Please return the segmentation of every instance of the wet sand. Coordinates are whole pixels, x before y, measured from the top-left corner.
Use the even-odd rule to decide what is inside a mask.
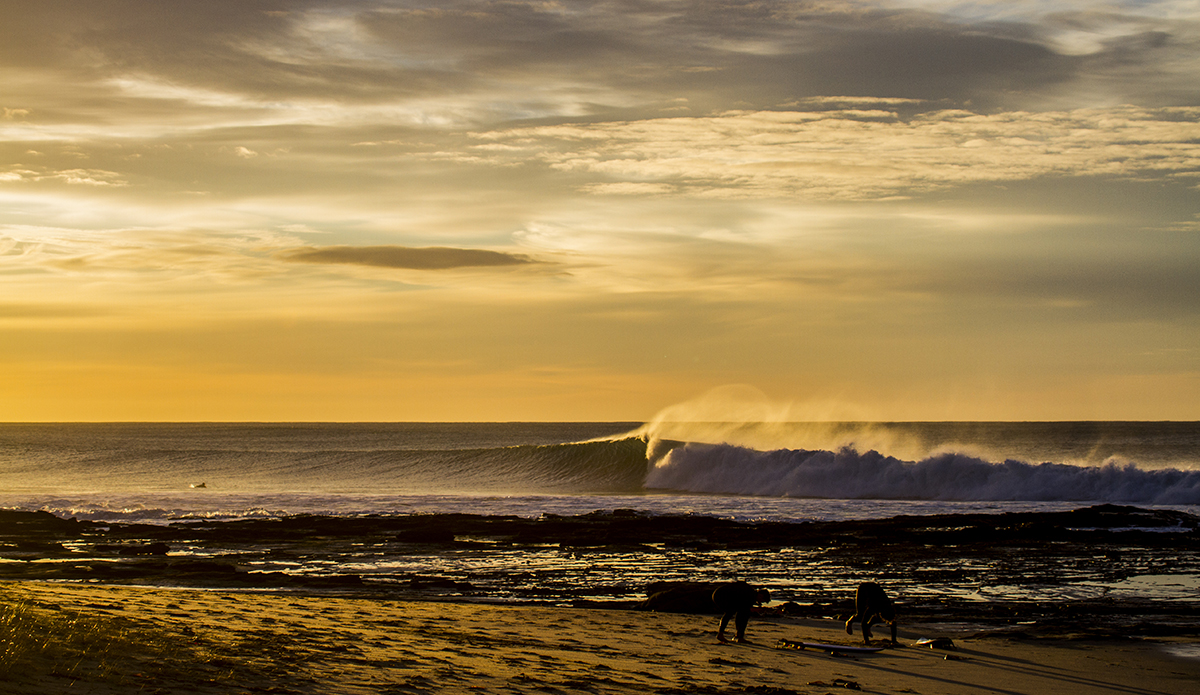
[[[1180,694],[1200,692],[1200,660],[1173,658],[1169,648],[1195,646],[1196,638],[1033,640],[930,633],[920,624],[905,625],[899,633],[901,647],[856,657],[837,657],[821,651],[775,648],[779,640],[851,643],[839,622],[772,614],[751,620],[748,645],[719,645],[715,639],[716,617],[628,610],[396,600],[290,593],[7,582],[0,584],[4,648],[0,691],[7,693],[469,693],[834,693],[857,689],[872,693],[1041,695],[1045,693]],[[950,636],[958,649],[950,651],[911,646],[920,637]]]

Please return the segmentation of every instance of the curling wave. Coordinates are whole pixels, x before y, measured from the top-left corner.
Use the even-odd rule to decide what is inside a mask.
[[[1175,505],[1200,505],[1200,472],[1174,469],[1142,470],[1131,464],[1110,463],[1092,467],[1052,463],[1033,464],[1012,460],[996,463],[961,454],[937,454],[918,461],[905,461],[873,451],[862,453],[848,447],[837,451],[789,450],[761,451],[733,445],[692,443],[673,448],[647,472],[646,489],[722,494],[812,498],[963,501],[1090,501]]]

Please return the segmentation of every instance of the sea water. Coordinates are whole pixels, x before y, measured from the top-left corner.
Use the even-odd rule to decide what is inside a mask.
[[[48,511],[60,516],[107,522],[163,524],[186,519],[231,519],[309,514],[335,515],[465,513],[537,517],[629,508],[651,514],[707,515],[743,521],[839,520],[972,512],[1059,511],[1108,502],[1200,513],[1200,423],[743,423],[643,423],[147,424],[0,424],[0,508]],[[649,553],[605,548],[582,551],[559,547],[459,549],[415,553],[388,544],[295,558],[242,558],[251,571],[315,575],[353,573],[376,585],[400,585],[413,575],[434,575],[475,584],[480,597],[631,599],[651,581],[751,579],[796,600],[839,596],[864,569],[821,560],[806,549],[696,550],[656,547]],[[1195,557],[1156,552],[1124,558],[1119,568],[1103,557],[1085,567],[1059,567],[1053,559],[1027,558],[1014,575],[949,556],[928,567],[872,567],[872,576],[960,576],[964,578],[904,585],[906,600],[955,596],[968,600],[1015,598],[1042,600],[1128,596],[1193,600],[1200,588],[1200,565]],[[221,548],[175,547],[171,553],[212,558]]]
[[[237,518],[305,513],[340,515],[452,512],[529,516],[585,513],[600,509],[632,508],[656,514],[702,514],[742,520],[831,520],[916,514],[1058,510],[1108,502],[1200,512],[1200,423],[1148,422],[986,423],[663,423],[395,423],[313,424],[126,423],[0,424],[0,508],[43,509],[62,516],[115,521],[162,523],[181,518]]]

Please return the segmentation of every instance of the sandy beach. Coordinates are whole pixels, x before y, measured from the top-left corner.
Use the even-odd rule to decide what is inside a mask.
[[[820,651],[776,648],[781,640],[852,644],[839,622],[773,614],[754,618],[748,633],[751,645],[720,645],[715,639],[716,617],[643,611],[425,601],[416,602],[309,594],[11,582],[0,585],[4,679],[0,691],[7,693],[424,693],[492,692],[597,693],[823,693],[850,690],[879,693],[960,694],[1124,693],[1200,693],[1200,659],[1177,656],[1197,648],[1195,638],[1079,640],[1014,639],[927,632],[919,623],[901,627],[898,648],[846,658]],[[953,651],[913,646],[918,638],[951,636]]]
[[[1105,506],[1057,514],[917,517],[819,524],[742,524],[701,517],[675,518],[612,513],[530,519],[460,515],[335,518],[302,516],[260,521],[175,523],[163,526],[83,523],[33,511],[0,513],[0,694],[117,693],[392,693],[520,692],[567,693],[822,693],[850,691],[915,694],[1200,693],[1200,609],[1187,589],[1197,541],[1193,516]],[[758,576],[777,566],[771,601],[751,622],[748,645],[718,644],[710,585],[643,581],[678,557],[678,574],[696,573],[738,553]],[[844,631],[853,577],[867,571],[881,577],[900,598],[899,646],[870,654],[838,655],[819,649],[780,648],[781,643],[859,644]],[[1116,592],[1139,566],[1171,582],[1177,598]],[[605,601],[594,598],[597,568],[617,560],[615,575],[640,562],[649,568],[609,585]],[[1115,589],[1091,601],[1043,598],[1091,581]],[[1027,594],[1010,599],[974,600],[961,589],[1000,584]],[[950,638],[953,650],[917,645],[926,638]],[[391,563],[400,568],[387,575],[362,571]],[[814,588],[811,568],[832,581]],[[467,561],[483,563],[465,574],[455,567]],[[442,568],[432,574],[402,568]]]

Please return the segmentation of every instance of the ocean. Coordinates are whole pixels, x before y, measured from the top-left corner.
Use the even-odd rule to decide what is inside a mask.
[[[0,425],[0,507],[105,523],[161,525],[313,515],[338,517],[461,513],[535,518],[617,511],[647,515],[700,515],[747,522],[836,521],[922,515],[1070,510],[1106,502],[1200,514],[1200,422],[963,423],[710,423],[6,424]],[[778,600],[833,600],[867,577],[901,584],[905,601],[1119,599],[1194,600],[1200,590],[1200,555],[1159,547],[1095,558],[1023,557],[1019,563],[946,555],[913,567],[911,560],[887,558],[870,566],[832,550],[683,548],[656,543],[640,548],[513,547],[465,542],[449,550],[382,542],[293,550],[210,547],[199,542],[172,547],[171,554],[206,560],[234,558],[244,571],[312,576],[357,575],[368,585],[401,587],[428,576],[470,588],[454,594],[472,600],[631,600],[653,581],[719,581],[742,577],[771,587]],[[89,545],[67,548],[86,557]]]
[[[302,514],[348,515],[459,512],[536,516],[543,513],[570,515],[624,507],[656,514],[702,514],[742,520],[795,521],[864,518],[977,511],[1059,510],[1106,502],[1200,512],[1200,422],[953,422],[949,423],[279,423],[143,423],[0,424],[0,508],[48,511],[64,517],[159,524],[182,518],[237,518]]]

